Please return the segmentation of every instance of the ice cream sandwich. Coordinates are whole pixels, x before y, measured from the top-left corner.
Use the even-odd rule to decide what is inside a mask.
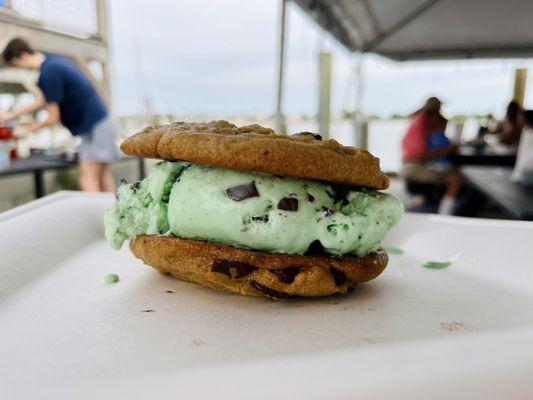
[[[128,239],[133,254],[162,273],[219,290],[273,298],[321,296],[349,292],[356,284],[376,278],[386,267],[389,257],[380,247],[385,235],[399,220],[403,213],[402,203],[394,196],[378,191],[388,188],[388,177],[380,170],[379,159],[364,150],[343,146],[334,140],[322,141],[320,135],[304,132],[289,136],[276,134],[273,130],[256,125],[238,127],[226,121],[214,121],[207,123],[178,123],[147,128],[124,141],[121,148],[128,155],[161,159],[142,182],[120,184],[116,193],[117,200],[105,215],[106,239],[116,250]]]

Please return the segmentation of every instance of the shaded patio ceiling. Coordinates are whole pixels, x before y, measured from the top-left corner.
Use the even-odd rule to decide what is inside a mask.
[[[345,46],[352,51],[372,52],[396,60],[491,58],[533,57],[533,0],[325,0],[292,0],[319,24]]]

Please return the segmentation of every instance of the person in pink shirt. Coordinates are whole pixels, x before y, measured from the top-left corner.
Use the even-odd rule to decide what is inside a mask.
[[[457,200],[461,193],[464,180],[462,176],[446,158],[457,152],[457,144],[451,144],[444,134],[448,120],[441,113],[441,101],[435,97],[430,97],[422,108],[413,114],[409,127],[402,143],[402,151],[403,165],[401,175],[405,180],[418,183],[425,183],[445,186],[445,192],[439,206],[439,214],[452,214]]]

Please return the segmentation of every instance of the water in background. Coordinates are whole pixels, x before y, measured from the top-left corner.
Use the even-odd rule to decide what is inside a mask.
[[[385,120],[375,119],[368,122],[368,139],[369,151],[374,155],[380,158],[382,169],[387,172],[399,172],[401,165],[401,143],[409,123],[408,119],[393,119]],[[176,120],[191,121],[211,120],[218,118],[194,115],[189,116],[171,117],[167,116],[153,117],[148,122],[145,117],[124,117],[120,119],[121,136],[126,137],[140,130],[148,125],[161,124],[166,124]],[[333,119],[331,123],[331,138],[335,139],[345,146],[355,146],[355,137],[352,119]],[[317,120],[309,119],[305,120],[298,116],[287,117],[287,133],[291,134],[299,132],[318,132]],[[270,116],[234,116],[227,119],[239,126],[257,123],[264,126],[274,128],[274,118]],[[479,123],[475,118],[467,118],[464,124],[460,141],[467,141],[476,137]],[[453,140],[457,140],[455,123],[451,120],[447,127],[446,135]],[[224,116],[217,117],[224,118]]]
[[[401,142],[410,122],[406,119],[392,119],[390,120],[374,120],[369,122],[368,129],[368,141],[369,151],[374,155],[380,158],[381,167],[384,171],[391,172],[398,172],[401,167]],[[332,121],[330,132],[331,132],[331,138],[335,139],[344,145],[355,146],[355,138],[353,124],[350,120]],[[292,133],[306,131],[317,132],[317,125],[315,121],[287,121],[287,133]],[[462,141],[472,140],[475,136],[479,125],[477,121],[473,119],[467,119],[464,124],[463,132],[461,136]],[[450,121],[446,133],[448,137],[454,140],[455,124]]]
[[[368,132],[368,137],[369,151],[374,155],[380,158],[381,162],[381,168],[386,171],[399,171],[401,164],[401,141],[408,124],[407,120],[377,120],[369,123]],[[344,145],[355,146],[354,130],[352,121],[348,120],[342,120],[340,121],[334,121],[331,126],[331,138],[335,139]],[[288,121],[287,132],[292,133],[303,131],[309,131],[313,132],[317,131],[317,124],[313,121]]]

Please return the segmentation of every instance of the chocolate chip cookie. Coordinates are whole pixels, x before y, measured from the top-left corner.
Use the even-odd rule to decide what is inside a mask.
[[[194,240],[187,240],[171,237],[139,236],[130,245],[133,254],[162,273],[170,274],[179,279],[193,282],[219,290],[234,292],[245,295],[264,296],[273,298],[325,296],[337,293],[345,294],[358,283],[369,281],[379,275],[385,269],[388,259],[387,255],[382,249],[363,257],[348,256],[337,258],[330,257],[322,252],[304,256],[283,254],[275,254],[253,251]]]
[[[273,130],[256,125],[238,127],[226,121],[213,121],[206,123],[195,123],[177,122],[169,125],[150,127],[125,140],[120,148],[128,155],[176,161],[177,160],[232,169],[260,172],[278,175],[329,181],[345,185],[366,187],[379,190],[388,188],[389,179],[380,169],[379,159],[371,155],[368,151],[340,145],[336,140],[322,141],[320,135],[307,132],[298,133],[290,136],[276,134]]]

